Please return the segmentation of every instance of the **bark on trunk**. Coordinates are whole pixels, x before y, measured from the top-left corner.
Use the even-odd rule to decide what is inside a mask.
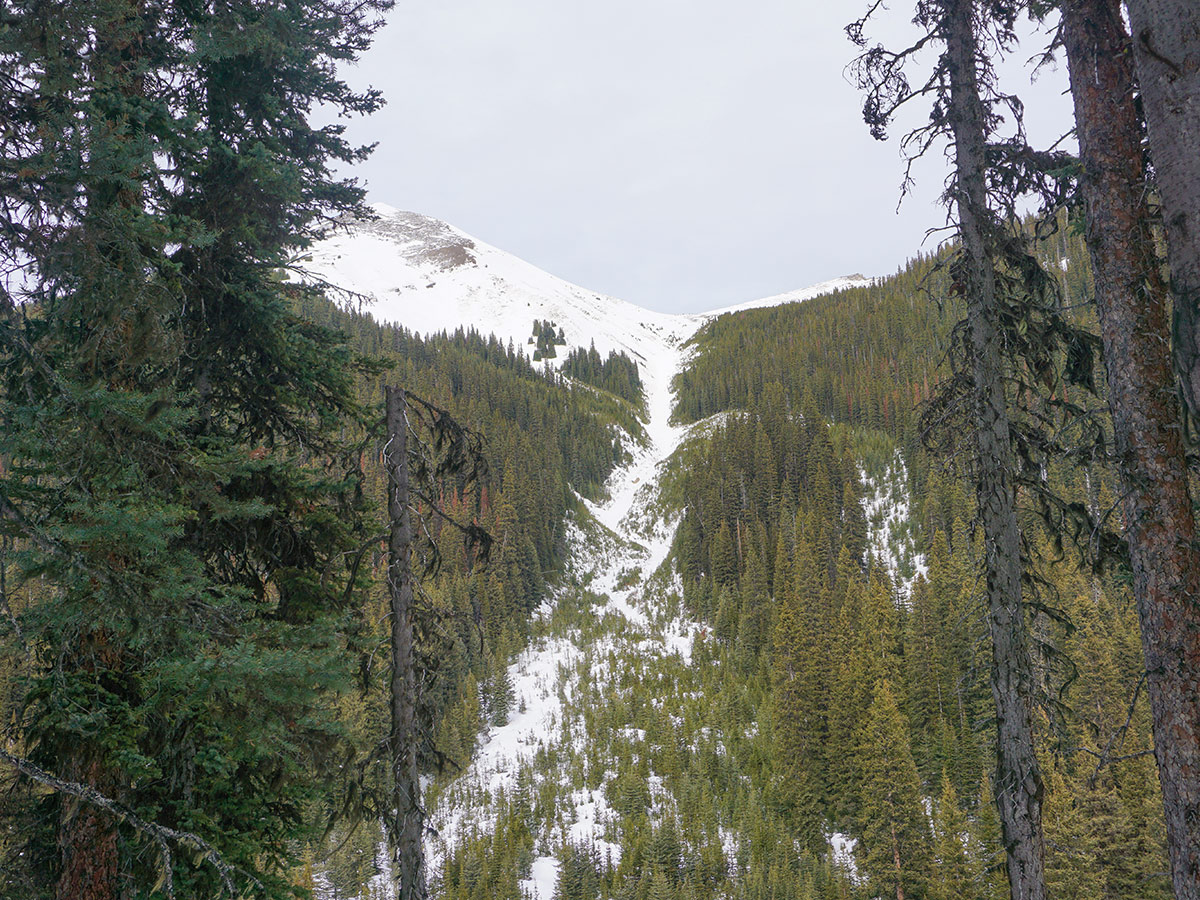
[[[1095,276],[1096,300],[1108,372],[1109,402],[1123,487],[1123,511],[1145,651],[1156,748],[1164,800],[1175,894],[1179,900],[1200,900],[1200,607],[1200,558],[1184,448],[1180,428],[1182,410],[1177,399],[1169,345],[1168,292],[1159,274],[1146,201],[1139,118],[1132,93],[1135,75],[1119,0],[1078,0],[1064,9],[1063,26],[1083,164],[1088,244]],[[1200,161],[1200,151],[1193,143],[1190,154]]]
[[[117,823],[109,813],[94,806],[63,795],[57,838],[62,868],[55,886],[55,900],[116,900],[119,896],[119,853]],[[110,797],[118,796],[117,785],[101,759],[102,751],[84,744],[67,748],[64,772],[69,780],[88,785]],[[117,672],[120,668],[120,655],[103,630],[96,630],[82,639],[73,662],[94,678],[98,672]]]
[[[905,896],[903,886],[903,870],[898,838],[894,821],[893,821],[890,828],[892,841],[893,857],[893,861],[896,873],[896,900],[905,900]]]
[[[388,438],[385,454],[386,467],[389,474],[388,503],[390,526],[388,579],[391,619],[391,724],[390,741],[393,781],[393,836],[395,843],[397,900],[425,900],[426,892],[422,839],[423,821],[417,760],[418,735],[416,718],[417,692],[413,638],[413,587],[411,567],[413,531],[409,506],[406,400],[404,389],[388,387],[386,391],[386,414]]]
[[[117,900],[119,893],[118,875],[119,857],[116,824],[108,813],[88,804],[83,804],[71,798],[62,797],[63,811],[59,826],[59,846],[62,869],[55,887],[55,900]],[[79,766],[68,767],[68,777],[106,792],[110,786],[103,783],[101,767],[98,763],[92,763],[81,770]]]
[[[978,53],[973,0],[950,0],[946,7],[945,31],[951,87],[949,118],[955,142],[956,200],[965,259],[965,292],[974,370],[976,446],[976,483],[979,513],[985,534],[987,596],[993,652],[991,683],[997,717],[997,748],[996,799],[1002,827],[1013,900],[1045,900],[1041,809],[1043,785],[1035,750],[1032,721],[1034,683],[1028,633],[1022,605],[1021,545],[1012,479],[1013,455],[1000,349],[994,259],[987,232],[990,218],[986,191],[985,112],[979,93]]]
[[[1132,28],[1136,67],[1167,232],[1168,255],[1175,298],[1176,360],[1187,403],[1194,420],[1200,422],[1200,149],[1200,4],[1193,0],[1128,0],[1127,5]],[[1192,822],[1193,829],[1200,829],[1200,822]]]

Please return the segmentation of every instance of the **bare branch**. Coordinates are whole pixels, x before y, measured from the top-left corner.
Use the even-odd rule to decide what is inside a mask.
[[[173,879],[171,844],[187,847],[196,852],[217,871],[225,891],[232,897],[239,896],[234,880],[235,873],[243,875],[257,887],[264,887],[258,879],[226,862],[217,850],[208,842],[194,833],[181,831],[143,820],[131,810],[101,793],[91,786],[58,778],[26,759],[12,754],[0,746],[0,761],[5,762],[30,779],[57,793],[68,795],[104,810],[118,820],[127,824],[153,841],[159,850],[163,866],[164,890],[171,900],[175,897]]]

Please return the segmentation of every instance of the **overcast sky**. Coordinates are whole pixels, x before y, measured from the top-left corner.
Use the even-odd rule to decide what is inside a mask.
[[[897,142],[875,143],[860,120],[858,94],[843,72],[855,53],[841,29],[862,5],[858,0],[687,0],[399,0],[370,52],[347,75],[354,85],[382,88],[389,105],[350,127],[353,140],[379,143],[373,158],[357,171],[368,183],[370,199],[434,216],[572,282],[658,310],[700,311],[779,293],[846,274],[888,275],[920,248],[926,231],[946,221],[936,202],[945,172],[940,160],[918,168],[919,188],[896,213],[903,166]],[[1029,102],[1034,135],[1049,142],[1070,126],[1064,72],[1049,72],[1031,88],[1026,76],[1016,85]],[[896,13],[872,32],[889,42],[904,40],[906,0],[895,0]]]

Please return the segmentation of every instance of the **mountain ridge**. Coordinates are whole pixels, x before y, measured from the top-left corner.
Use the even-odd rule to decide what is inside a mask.
[[[640,364],[693,335],[704,323],[723,314],[802,301],[831,292],[873,283],[859,274],[846,276],[794,291],[701,313],[676,314],[659,312],[573,284],[435,218],[374,203],[378,219],[349,223],[312,247],[300,261],[304,276],[336,287],[348,297],[368,301],[367,311],[381,321],[402,325],[415,333],[427,335],[466,326],[492,335],[531,355],[533,321],[548,321],[561,328],[568,348],[595,345],[599,353],[624,352]],[[562,364],[562,356],[545,361],[550,367]]]

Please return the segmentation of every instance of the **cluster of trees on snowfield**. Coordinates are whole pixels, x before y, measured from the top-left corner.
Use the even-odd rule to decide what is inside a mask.
[[[602,358],[593,343],[587,350],[576,348],[569,352],[562,369],[563,374],[608,391],[633,403],[640,403],[642,399],[642,388],[638,365],[622,352],[610,351],[607,358]]]

